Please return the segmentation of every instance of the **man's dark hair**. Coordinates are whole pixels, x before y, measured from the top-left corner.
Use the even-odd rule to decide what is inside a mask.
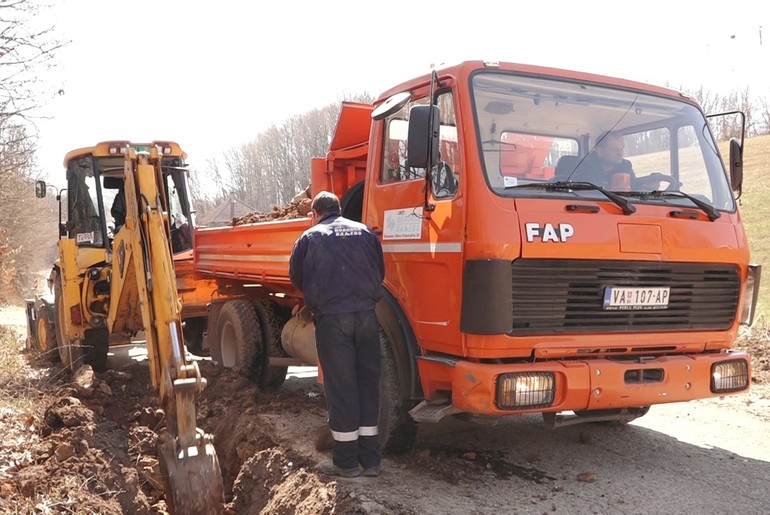
[[[320,215],[330,213],[339,214],[341,210],[339,199],[335,194],[327,191],[321,191],[313,199],[311,207]]]
[[[600,133],[596,138],[594,147],[599,147],[607,140],[615,138],[623,138],[623,134],[610,130]]]

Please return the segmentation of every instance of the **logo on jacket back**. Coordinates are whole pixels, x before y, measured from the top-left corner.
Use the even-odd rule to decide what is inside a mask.
[[[537,240],[543,243],[554,242],[565,242],[574,235],[574,227],[570,224],[564,223],[556,225],[549,223],[541,225],[537,223],[525,223],[525,229],[527,242],[533,242]]]
[[[359,228],[349,227],[344,227],[336,226],[332,229],[336,237],[345,237],[352,236],[361,235],[363,231]]]

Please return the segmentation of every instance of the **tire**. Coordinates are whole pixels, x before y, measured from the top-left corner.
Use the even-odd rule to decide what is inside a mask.
[[[103,327],[99,329],[92,329],[85,331],[84,348],[86,355],[85,362],[91,366],[95,372],[106,372],[108,365],[109,331]]]
[[[362,211],[363,205],[364,181],[362,180],[350,187],[341,200],[341,213],[344,217],[354,221],[361,222],[363,215]]]
[[[33,341],[34,348],[47,360],[53,362],[58,362],[60,359],[57,348],[56,328],[55,324],[51,318],[51,311],[49,307],[45,305],[39,305],[36,309],[36,336]]]
[[[225,303],[220,313],[217,325],[215,344],[212,349],[212,358],[225,368],[232,368],[237,370],[243,375],[251,379],[255,377],[259,364],[256,359],[259,352],[263,348],[260,327],[255,310],[251,303],[245,300],[233,300]]]
[[[79,341],[70,341],[67,336],[64,322],[66,319],[66,307],[64,306],[63,291],[61,281],[61,273],[57,272],[54,283],[54,288],[56,319],[55,324],[59,355],[62,363],[71,370],[73,371],[83,363],[84,355],[83,348]]]
[[[287,357],[281,342],[281,330],[285,321],[280,316],[277,308],[271,301],[261,301],[254,304],[262,331],[262,339],[266,351],[259,354],[257,379],[260,387],[276,388],[281,386],[286,378],[288,367],[268,367],[268,357]]]
[[[413,445],[417,432],[417,424],[408,412],[414,405],[409,399],[404,385],[400,382],[394,354],[391,348],[390,343],[381,327],[379,331],[381,355],[380,406],[379,423],[379,432],[382,449],[384,454],[398,454],[408,451]]]

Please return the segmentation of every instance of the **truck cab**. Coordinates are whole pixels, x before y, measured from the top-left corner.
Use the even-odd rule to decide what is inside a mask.
[[[401,84],[384,93],[373,106],[348,105],[350,111],[370,112],[373,120],[365,122],[362,115],[342,115],[327,159],[313,163],[313,187],[336,191],[350,208],[344,215],[361,220],[381,235],[387,270],[385,283],[391,307],[399,320],[402,362],[399,373],[412,398],[423,402],[411,412],[415,420],[436,420],[449,413],[465,412],[487,417],[540,411],[555,424],[568,419],[556,413],[634,418],[656,403],[682,401],[745,391],[749,388],[750,366],[747,354],[731,350],[740,325],[753,318],[760,267],[749,264],[749,249],[736,200],[742,185],[741,158],[742,132],[728,144],[730,159],[725,159],[696,100],[671,90],[609,77],[524,65],[475,61],[462,63]],[[625,167],[601,180],[589,169],[605,136],[617,137]]]

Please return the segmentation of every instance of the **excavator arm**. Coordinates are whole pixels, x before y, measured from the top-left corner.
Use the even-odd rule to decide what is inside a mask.
[[[196,398],[206,385],[196,362],[187,362],[181,323],[181,303],[177,292],[170,238],[170,223],[163,188],[161,161],[157,148],[138,153],[129,147],[125,160],[124,186],[126,209],[125,226],[116,234],[113,246],[113,290],[116,294],[110,309],[109,323],[141,320],[145,333],[152,385],[167,416],[167,429],[159,436],[158,455],[166,486],[166,498],[172,513],[179,514],[220,513],[224,501],[222,477],[212,438],[196,426]]]

